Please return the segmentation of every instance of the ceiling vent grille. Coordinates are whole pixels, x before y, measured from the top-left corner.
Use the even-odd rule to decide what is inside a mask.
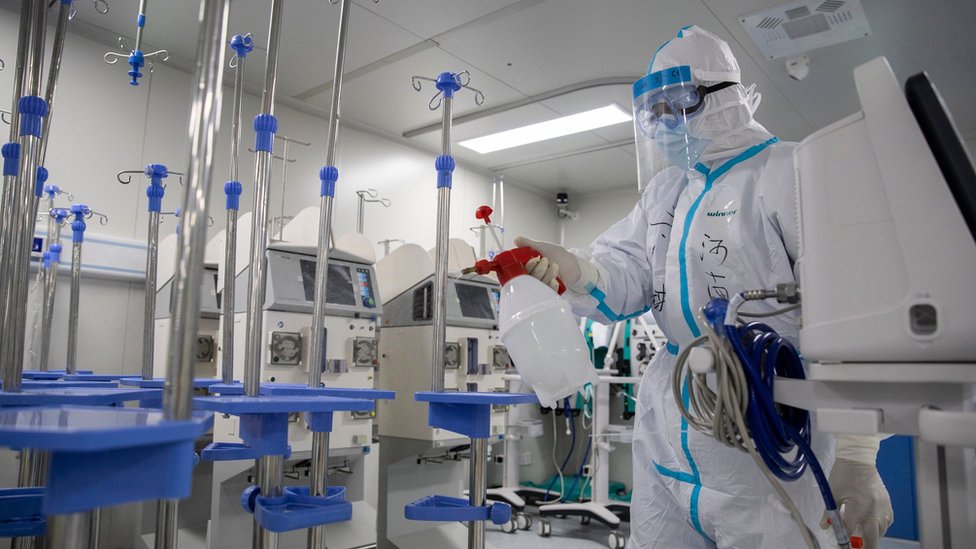
[[[871,31],[865,16],[860,0],[814,0],[795,2],[739,18],[742,25],[762,53],[770,59],[784,58],[819,48],[869,36]]]

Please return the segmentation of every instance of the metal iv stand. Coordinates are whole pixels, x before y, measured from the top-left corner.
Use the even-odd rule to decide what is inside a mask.
[[[196,339],[200,310],[200,294],[208,220],[207,199],[212,181],[214,152],[221,105],[223,70],[222,51],[227,39],[227,25],[230,0],[200,0],[203,2],[190,122],[190,158],[187,173],[187,183],[183,199],[181,229],[177,237],[177,266],[173,281],[174,300],[170,330],[164,397],[164,415],[167,420],[184,421],[192,418],[192,398]],[[171,549],[177,547],[178,527],[178,499],[165,499],[158,502],[155,549]],[[141,63],[142,57],[139,51],[146,0],[142,0],[136,50]],[[132,84],[137,85],[138,67],[133,65],[134,72]]]
[[[321,376],[326,357],[326,334],[325,321],[327,293],[329,247],[332,241],[333,200],[339,173],[335,165],[335,160],[338,132],[341,93],[350,5],[350,0],[341,0],[339,4],[339,24],[326,148],[325,166],[320,170],[321,187],[320,192],[320,208],[313,311],[311,331],[308,384],[311,389],[321,387]],[[317,496],[327,496],[329,439],[330,432],[314,432],[312,441],[309,492]],[[308,549],[326,549],[325,525],[308,529],[307,544]]]
[[[43,285],[41,343],[38,371],[45,372],[49,370],[50,349],[58,273],[60,261],[60,255],[63,248],[61,242],[61,229],[70,212],[63,208],[57,208],[53,206],[55,192],[50,192],[48,216],[49,218],[47,236],[48,250],[43,258],[41,271],[43,275]],[[56,189],[56,186],[47,186],[46,189]]]
[[[38,470],[49,474],[47,489],[38,494],[20,494],[30,500],[43,500],[43,508],[47,514],[45,547],[73,549],[96,546],[98,525],[91,512],[102,506],[144,500],[152,493],[162,497],[184,497],[188,496],[193,440],[207,430],[212,417],[200,413],[191,420],[175,421],[167,414],[167,424],[160,429],[161,412],[118,408],[95,410],[88,408],[50,410],[43,406],[58,403],[56,397],[78,397],[60,403],[113,404],[142,399],[156,392],[99,389],[92,393],[71,395],[69,389],[47,395],[42,391],[25,394],[3,391],[4,406],[35,406],[22,411],[5,407],[0,436],[0,445],[23,449],[41,456],[51,453],[51,469],[41,465]],[[18,101],[22,156],[17,171],[21,184],[38,175],[37,166],[44,147],[37,142],[43,127],[44,101],[34,94]],[[33,0],[24,9],[20,35],[31,37],[22,44],[27,51],[43,47],[45,1]],[[26,263],[26,254],[18,254],[19,239],[32,237],[36,203],[17,200],[14,205],[23,213],[31,213],[29,232],[19,230],[26,226],[26,215],[13,221],[17,239],[8,242],[3,259]],[[80,243],[85,226],[85,217],[95,215],[89,208],[77,204],[71,208],[74,214],[75,246],[74,285],[76,289],[80,263]],[[38,85],[26,82],[39,77],[39,64],[35,50],[34,59],[24,63],[24,90],[35,93]],[[41,520],[41,531],[30,530],[35,539],[18,538],[14,547],[31,546],[45,530]],[[22,363],[6,362],[5,376],[19,379]],[[24,303],[16,294],[9,296],[7,310],[13,310]],[[204,9],[205,17],[218,23],[226,21],[226,1],[224,14],[216,19]],[[88,482],[79,483],[68,480],[71,475],[86,475]],[[127,482],[105,480],[120,474]],[[176,386],[171,388],[189,395],[189,389]],[[4,336],[11,328],[11,322],[4,322]],[[138,462],[138,474],[127,468]],[[30,185],[20,193],[30,198]],[[15,272],[10,285],[16,285],[19,273]],[[195,141],[201,141],[215,132],[209,131]],[[90,475],[93,470],[104,471],[105,475]],[[24,422],[21,413],[34,419]],[[215,7],[218,2],[209,2],[207,7]],[[199,292],[199,276],[194,287]],[[147,454],[143,444],[150,444]]]
[[[484,94],[469,86],[470,77],[466,71],[461,73],[443,72],[436,79],[414,76],[412,82],[414,90],[421,91],[421,81],[433,82],[439,93],[432,98],[428,105],[432,111],[442,106],[442,154],[435,160],[438,193],[435,268],[433,291],[433,354],[431,391],[415,394],[416,400],[429,403],[429,426],[450,430],[470,437],[470,470],[468,499],[435,495],[426,497],[405,506],[405,517],[409,520],[444,521],[459,521],[468,523],[467,539],[469,549],[485,549],[485,522],[489,520],[498,525],[511,522],[511,507],[503,503],[487,504],[487,439],[490,434],[490,407],[537,402],[536,395],[513,393],[444,392],[444,362],[446,335],[446,295],[448,272],[448,249],[451,187],[455,161],[451,154],[452,105],[454,94],[464,88],[471,89],[475,94],[475,103],[481,105],[484,101]]]
[[[476,210],[476,218],[485,222],[469,229],[479,235],[479,258],[491,259],[495,253],[504,250],[504,176],[499,176],[492,184],[492,207],[482,206]],[[492,223],[490,217],[494,212],[498,212],[499,224]],[[489,233],[495,246],[495,250],[489,250],[487,237]]]
[[[73,204],[69,210],[74,217],[71,225],[72,231],[72,255],[67,346],[66,371],[69,376],[77,373],[78,328],[79,322],[82,245],[84,241],[84,234],[87,228],[86,220],[98,215],[101,226],[107,224],[108,216],[93,211],[86,204]]]
[[[229,44],[236,54],[230,61],[230,67],[235,69],[235,79],[233,105],[231,156],[229,179],[224,186],[226,198],[226,212],[225,249],[221,328],[222,328],[221,381],[226,384],[233,383],[234,312],[236,284],[235,270],[236,266],[237,229],[240,198],[243,189],[239,179],[239,148],[241,133],[244,73],[246,57],[254,49],[251,33],[243,35],[235,35]]]
[[[119,36],[119,46],[123,51],[129,50],[128,54],[113,52],[108,52],[103,56],[107,64],[115,64],[120,59],[126,59],[131,68],[127,73],[131,78],[130,85],[138,87],[138,79],[143,76],[140,70],[148,58],[157,57],[163,61],[167,61],[169,57],[168,50],[162,49],[145,54],[142,50],[144,28],[146,23],[148,0],[140,0],[139,13],[137,18],[135,44],[131,51],[123,38]]]
[[[266,269],[267,223],[274,136],[277,132],[278,126],[274,113],[278,58],[284,0],[272,0],[264,83],[261,105],[261,113],[254,119],[256,159],[255,164],[248,290],[244,373],[243,378],[244,392],[247,397],[258,397],[260,393],[261,360],[262,356],[263,318],[260,312],[264,305],[266,290],[267,273]],[[256,459],[257,482],[262,495],[266,497],[279,497],[282,491],[283,455],[262,455]],[[278,535],[262,527],[256,521],[252,543],[254,549],[272,549],[277,547]]]
[[[151,181],[146,190],[147,200],[148,224],[146,267],[143,345],[142,367],[141,374],[143,380],[153,379],[155,331],[155,312],[158,263],[158,227],[160,223],[161,207],[165,191],[164,179],[171,175],[183,176],[175,172],[169,172],[166,166],[161,164],[149,164],[144,171],[130,170],[122,171],[117,174],[117,180],[122,184],[130,184],[134,174],[145,174]]]
[[[358,199],[357,218],[357,232],[364,235],[365,203],[379,203],[385,208],[390,207],[391,203],[390,199],[379,197],[379,192],[375,189],[356,190]]]
[[[311,146],[311,143],[303,141],[287,136],[275,134],[275,138],[283,142],[283,148],[280,156],[276,155],[272,157],[282,161],[280,210],[279,217],[271,219],[272,231],[271,239],[274,239],[274,228],[277,224],[277,240],[283,240],[283,230],[287,219],[285,215],[285,193],[287,184],[288,164],[295,163],[296,158],[290,158],[288,153],[290,144],[295,144],[307,147]]]

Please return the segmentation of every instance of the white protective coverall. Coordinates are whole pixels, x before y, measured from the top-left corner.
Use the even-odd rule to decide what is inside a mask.
[[[587,293],[565,293],[577,314],[610,323],[650,310],[669,342],[666,351],[659,352],[646,370],[640,386],[633,439],[634,485],[630,546],[635,548],[722,547],[776,549],[805,547],[797,527],[752,459],[745,453],[719,443],[708,435],[689,428],[673,401],[671,379],[678,349],[701,334],[697,319],[698,309],[714,297],[729,297],[741,291],[776,287],[776,283],[793,282],[798,243],[792,144],[780,142],[751,118],[760,97],[740,84],[710,94],[706,110],[689,123],[690,129],[712,141],[693,170],[669,167],[653,176],[631,214],[611,227],[592,243],[589,254],[577,252],[583,265],[591,261],[599,274]],[[739,68],[726,43],[696,27],[687,27],[655,53],[649,72],[676,65],[689,65],[701,82],[739,81]],[[817,527],[824,507],[818,488],[809,472],[796,482],[783,483],[822,547],[836,547],[831,533]],[[790,313],[765,320],[778,333],[797,341],[797,314]],[[832,465],[832,438],[813,432],[813,445],[826,472]],[[760,302],[747,305],[749,311],[773,310],[775,303]]]

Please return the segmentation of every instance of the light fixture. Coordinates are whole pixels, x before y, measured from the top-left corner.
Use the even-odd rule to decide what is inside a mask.
[[[614,104],[525,126],[459,142],[459,145],[484,154],[546,140],[631,121],[632,115]]]

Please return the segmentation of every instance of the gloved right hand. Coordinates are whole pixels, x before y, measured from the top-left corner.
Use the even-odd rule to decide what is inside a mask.
[[[534,241],[525,237],[520,236],[515,239],[515,245],[519,247],[529,247],[539,252],[541,256],[529,260],[525,265],[528,273],[556,290],[558,286],[557,277],[561,279],[567,289],[576,293],[586,293],[589,285],[595,285],[599,277],[598,272],[592,264],[583,260],[563,247],[552,243],[540,241]]]

